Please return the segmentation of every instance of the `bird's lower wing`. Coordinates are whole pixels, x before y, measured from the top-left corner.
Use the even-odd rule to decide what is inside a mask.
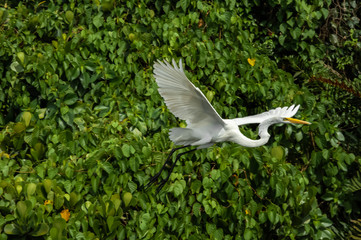
[[[201,91],[190,82],[184,73],[181,60],[179,61],[179,68],[173,58],[173,66],[166,61],[163,62],[159,61],[154,64],[154,76],[159,87],[158,91],[164,99],[169,110],[177,117],[187,121],[187,124],[194,125],[204,124],[211,125],[215,124],[224,126],[224,121],[215,110]]]

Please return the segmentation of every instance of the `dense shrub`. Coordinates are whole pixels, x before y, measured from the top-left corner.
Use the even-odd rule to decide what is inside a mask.
[[[360,135],[360,71],[359,67],[360,29],[356,24],[358,7],[352,1],[346,2],[355,10],[341,16],[352,24],[332,24],[337,18],[337,3],[329,1],[242,1],[140,1],[88,0],[78,1],[10,1],[0,4],[0,126],[0,235],[2,239],[38,237],[46,239],[328,239],[361,234],[351,229],[360,219]],[[275,107],[301,103],[298,117],[314,123],[308,127],[284,126],[271,129],[272,139],[266,146],[251,149],[225,143],[184,156],[174,169],[169,181],[158,195],[153,187],[146,191],[140,189],[160,168],[173,145],[166,134],[171,126],[185,126],[167,110],[158,92],[152,72],[155,59],[184,59],[188,78],[202,90],[222,117],[231,118],[255,114]],[[254,128],[242,128],[243,133],[253,138],[258,137]],[[340,27],[349,39],[345,42],[338,34]],[[255,66],[250,65],[248,59],[255,59]]]

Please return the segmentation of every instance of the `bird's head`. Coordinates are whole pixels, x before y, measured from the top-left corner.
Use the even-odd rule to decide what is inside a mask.
[[[299,105],[295,106],[296,105],[291,105],[293,106],[273,109],[267,112],[263,113],[259,115],[262,120],[260,124],[261,130],[260,128],[260,133],[262,132],[266,134],[267,130],[267,128],[271,125],[280,123],[284,123],[288,124],[292,123],[293,124],[306,124],[308,125],[312,123],[305,121],[293,118],[292,118],[297,112],[299,108]]]
[[[289,107],[287,107],[281,108],[275,111],[275,114],[279,114],[277,115],[282,119],[281,122],[283,123],[302,124],[306,124],[308,125],[312,123],[305,121],[293,118],[292,118],[297,112],[300,106],[298,104],[297,106],[293,105]]]

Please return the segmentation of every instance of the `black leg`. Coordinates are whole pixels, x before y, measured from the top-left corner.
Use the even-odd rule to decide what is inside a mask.
[[[175,151],[176,151],[189,146],[190,145],[185,145],[187,146],[184,146],[172,149],[167,158],[165,162],[159,172],[152,177],[149,181],[148,183],[144,188],[145,190],[151,186],[158,178],[164,169],[165,167],[171,159],[171,157]]]
[[[172,165],[167,177],[161,181],[158,187],[157,188],[157,193],[159,193],[159,192],[168,180],[178,160],[182,155],[189,153],[196,150],[196,148],[194,149],[192,149],[188,151],[181,153],[177,155],[175,161]]]

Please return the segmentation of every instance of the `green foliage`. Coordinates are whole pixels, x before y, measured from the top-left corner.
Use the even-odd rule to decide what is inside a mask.
[[[329,42],[319,36],[320,30],[333,15],[331,1],[242,1],[134,1],[93,0],[8,2],[0,4],[0,126],[0,237],[4,239],[37,237],[43,239],[329,239],[343,234],[338,224],[349,224],[360,213],[359,180],[357,173],[361,162],[359,142],[361,113],[358,103],[357,85],[360,81],[358,55],[359,31],[355,23],[349,30],[348,41]],[[154,188],[140,190],[161,167],[169,150],[173,147],[166,133],[171,126],[184,126],[167,109],[158,93],[152,74],[152,66],[155,59],[184,59],[188,78],[203,91],[220,115],[226,118],[240,117],[291,104],[302,104],[299,117],[313,123],[309,127],[286,126],[271,128],[273,138],[267,146],[251,149],[226,143],[186,155],[178,163],[163,190],[157,195]],[[331,69],[356,68],[352,84],[322,80],[338,74],[332,72],[322,78],[318,77]],[[257,135],[253,128],[241,128],[244,133],[254,139]],[[308,81],[311,76],[317,76],[316,81]],[[253,67],[247,59],[255,59]],[[341,22],[336,28],[344,28]]]
[[[357,53],[361,47],[361,43],[360,38],[361,34],[361,30],[359,26],[360,19],[359,18],[361,12],[357,1],[351,0],[342,2],[338,1],[331,5],[328,18],[321,30],[322,35],[321,36],[330,47],[328,48],[330,53],[326,62],[345,77],[351,79],[357,78],[361,72],[360,57]]]
[[[351,192],[356,192],[360,190],[361,190],[361,176],[360,172],[357,172],[357,176],[356,174],[351,180],[350,178],[350,183],[348,184],[347,185],[348,190]]]

